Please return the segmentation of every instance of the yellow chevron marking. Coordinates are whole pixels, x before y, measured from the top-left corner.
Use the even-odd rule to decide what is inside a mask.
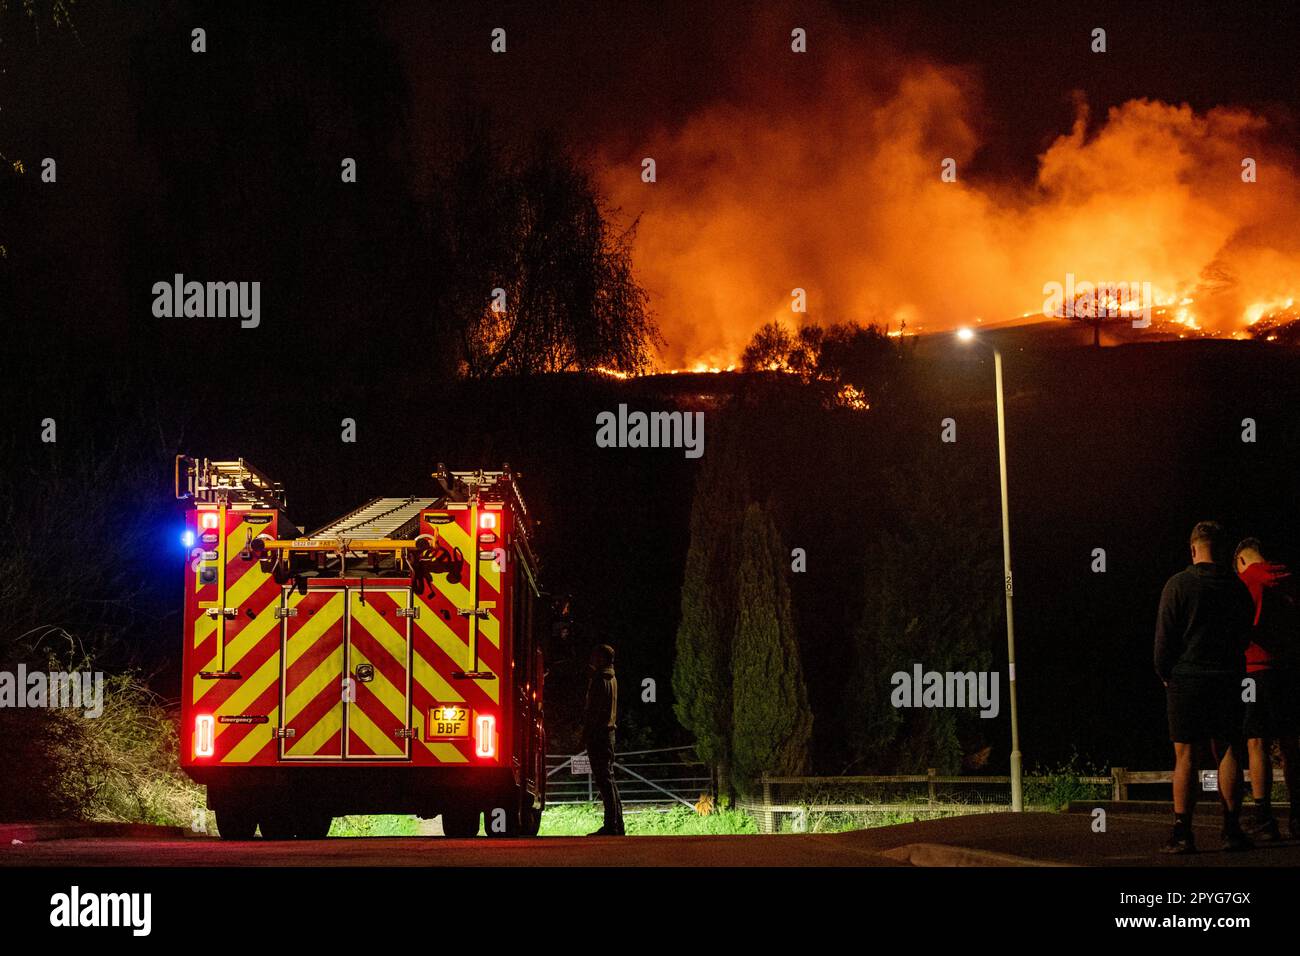
[[[279,677],[279,653],[278,648],[266,662],[262,664],[254,674],[240,682],[238,689],[217,709],[221,715],[240,715],[259,698]],[[229,725],[217,723],[216,736],[220,735]]]
[[[360,624],[404,671],[406,664],[406,653],[405,620],[400,618],[391,621],[382,615],[370,603],[362,604],[356,591],[352,592],[354,596],[350,609],[353,621]]]
[[[238,664],[266,635],[270,630],[278,625],[279,621],[275,616],[275,610],[278,606],[277,600],[262,610],[257,616],[246,624],[227,645],[226,666],[228,670],[235,670]],[[194,699],[196,703],[217,681],[199,680],[196,686]],[[271,658],[278,663],[278,649],[272,653]],[[241,689],[248,681],[240,681]]]
[[[405,726],[406,717],[405,696],[404,688],[396,688],[376,666],[374,680],[367,684],[374,696],[378,698],[385,708]],[[354,671],[357,664],[371,663],[355,645],[350,652]],[[359,707],[353,707],[354,714]]]
[[[498,703],[498,688],[499,680],[494,679],[475,679],[475,685],[491,699],[493,703]]]
[[[198,647],[215,632],[216,626],[216,619],[209,617],[200,610],[200,615],[195,619],[194,628],[194,648]]]
[[[445,763],[465,763],[468,759],[453,744],[445,742],[421,742],[438,761]]]
[[[227,657],[228,667],[232,669],[274,628],[279,624],[279,620],[274,614],[280,603],[276,600],[264,608],[251,620],[244,618],[247,622],[234,637],[227,640]]]
[[[467,578],[459,585],[452,585],[446,581],[445,575],[433,575],[432,580],[435,587],[457,608],[469,608],[472,602],[471,584],[477,549],[476,535],[467,534],[455,523],[440,527],[440,537],[446,538],[448,546],[460,547],[467,565]],[[479,634],[495,647],[500,647],[498,617],[502,608],[489,609],[489,617],[479,621]],[[500,593],[500,574],[491,560],[478,562],[481,580],[491,586],[496,593]],[[480,596],[480,601],[489,600]]]
[[[388,738],[381,729],[377,727],[360,706],[350,705],[349,710],[349,729],[360,737],[376,756],[404,756],[404,748],[398,744],[397,738]]]
[[[253,725],[246,736],[223,759],[222,763],[246,763],[254,758],[273,741],[272,729],[278,726],[278,707],[274,707],[268,715],[268,723]],[[235,725],[218,725],[218,733],[221,728]]]
[[[340,696],[339,701],[334,705],[305,733],[299,733],[285,751],[286,756],[325,756],[338,757],[337,753],[323,754],[317,753],[329,739],[342,728],[343,704]],[[334,682],[338,681],[339,670],[335,670]],[[341,667],[341,653],[338,666]],[[286,714],[289,707],[286,703]]]
[[[232,585],[227,589],[225,607],[240,609],[259,587],[260,587],[270,578],[269,574],[261,570],[259,566],[251,568]]]
[[[468,645],[460,640],[447,623],[439,615],[432,613],[422,613],[415,623],[454,661],[462,668],[470,655]],[[498,680],[475,681],[478,685],[494,702],[498,701]],[[442,697],[435,693],[435,699],[449,699]],[[457,695],[454,699],[462,699]]]
[[[287,727],[322,690],[329,688],[340,695],[338,700],[310,729],[295,728],[299,733],[285,751],[286,756],[314,756],[324,743],[337,731],[341,730],[343,708],[340,683],[343,671],[343,647],[341,642],[286,698],[283,723]],[[342,592],[333,595],[314,616],[289,638],[286,656],[285,672],[292,667],[326,630],[338,623],[343,607]]]
[[[343,592],[337,592],[290,635],[288,641],[285,667],[286,671],[311,647],[322,634],[341,619],[343,611]],[[289,597],[289,607],[296,607],[303,599],[294,591]],[[300,622],[307,612],[300,610],[300,617],[296,619]]]
[[[204,679],[196,673],[193,679],[193,699],[196,704],[209,688],[216,685],[217,681]],[[214,655],[207,665],[199,668],[200,671],[215,671],[220,669],[220,647],[218,647]]]
[[[413,668],[412,675],[415,681],[437,701],[453,702],[465,700],[440,673],[430,665],[418,651],[413,651]]]
[[[325,687],[338,688],[341,696],[341,679],[343,671],[343,649],[341,645],[329,653],[307,676],[300,681],[286,697],[285,704],[286,723],[291,722]]]
[[[449,524],[437,526],[439,537],[449,549],[459,548],[466,563],[466,575],[458,585],[447,582],[445,574],[433,574],[432,579],[436,587],[458,608],[469,607],[472,599],[470,588],[476,542],[461,529],[459,525],[454,522]]]
[[[469,647],[451,628],[449,624],[439,615],[426,606],[414,623],[459,667],[463,668],[468,666]]]
[[[479,625],[480,637],[486,639],[495,647],[500,648],[499,631],[500,622],[497,616],[500,612],[500,608],[495,609],[489,609],[489,617],[480,620]]]

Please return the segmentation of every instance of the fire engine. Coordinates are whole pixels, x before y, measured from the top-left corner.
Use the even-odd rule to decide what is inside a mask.
[[[286,517],[284,489],[246,461],[196,460],[183,455],[176,460],[176,497],[187,501],[183,677],[180,753],[183,771],[204,786],[222,838],[312,839],[326,837],[333,817],[348,814],[404,813],[441,818],[444,835],[477,836],[481,814],[487,835],[536,835],[545,798],[544,660],[533,626],[542,606],[528,513],[509,465],[498,471],[437,471],[434,496],[378,497],[306,536]]]

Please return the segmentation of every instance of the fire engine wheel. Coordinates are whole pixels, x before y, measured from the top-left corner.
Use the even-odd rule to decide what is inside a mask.
[[[522,819],[520,832],[522,836],[529,837],[535,837],[539,834],[542,813],[541,809],[530,806],[525,808],[522,814]]]
[[[325,839],[328,835],[332,822],[332,816],[314,811],[300,811],[297,822],[296,835],[298,839],[309,839],[314,840]]]
[[[295,822],[291,814],[281,811],[264,811],[260,826],[261,834],[264,840],[286,840],[293,839],[296,834]]]
[[[223,840],[249,840],[253,839],[257,826],[257,821],[254,814],[245,810],[233,809],[215,809],[215,813],[218,831],[220,836]]]
[[[457,838],[466,838],[478,836],[480,814],[477,808],[446,808],[441,812],[443,834],[448,837]]]
[[[532,805],[533,798],[530,793],[514,788],[502,798],[502,802],[485,813],[485,831],[489,836],[500,837],[535,836],[540,826],[540,811],[534,809]],[[502,822],[501,811],[504,811],[504,830],[498,829]]]

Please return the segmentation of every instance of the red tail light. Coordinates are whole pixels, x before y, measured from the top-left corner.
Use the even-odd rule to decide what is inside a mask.
[[[215,749],[215,721],[213,715],[197,715],[195,719],[194,740],[194,752],[196,757],[212,757]]]
[[[478,758],[495,758],[497,749],[495,722],[495,716],[488,714],[481,714],[476,716],[475,722],[476,734],[476,746],[475,753]]]
[[[479,514],[479,525],[480,529],[495,529],[497,526],[497,515],[493,512],[486,511]]]

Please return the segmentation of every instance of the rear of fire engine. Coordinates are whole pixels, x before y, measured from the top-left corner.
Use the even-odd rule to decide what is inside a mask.
[[[530,520],[511,471],[435,472],[440,492],[430,497],[377,498],[307,536],[287,519],[283,488],[244,461],[196,460],[180,455],[176,468],[176,496],[187,501],[181,760],[187,774],[205,787],[222,838],[305,838],[324,838],[335,815],[401,813],[441,818],[446,836],[474,836],[482,816],[487,834],[536,834],[545,797],[542,650],[533,638],[538,602],[537,563],[529,543]]]

